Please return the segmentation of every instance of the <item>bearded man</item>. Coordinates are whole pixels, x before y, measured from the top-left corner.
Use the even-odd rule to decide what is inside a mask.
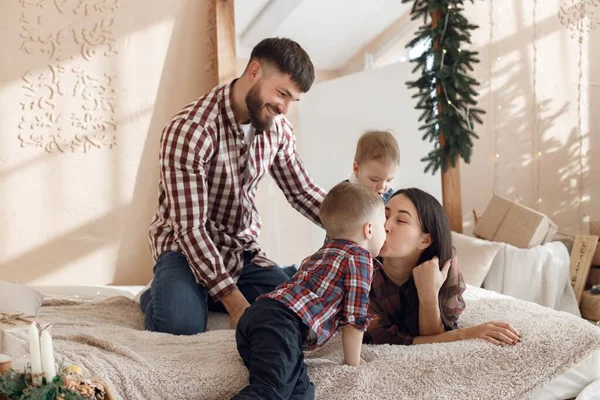
[[[149,231],[150,246],[155,263],[153,280],[139,298],[148,330],[183,335],[195,334],[206,330],[208,310],[227,312],[234,328],[245,309],[259,296],[272,291],[287,279],[293,270],[283,269],[267,258],[257,241],[262,224],[254,202],[258,183],[269,172],[292,206],[320,227],[319,209],[325,193],[308,175],[297,153],[292,127],[285,116],[291,103],[299,100],[301,95],[309,90],[314,80],[314,68],[308,54],[294,41],[282,38],[270,38],[261,41],[253,50],[248,64],[242,75],[230,83],[215,88],[183,109],[165,126],[160,142],[160,173],[158,206]]]

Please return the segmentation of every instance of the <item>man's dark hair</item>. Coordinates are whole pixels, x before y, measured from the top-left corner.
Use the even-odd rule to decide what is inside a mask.
[[[309,56],[303,48],[295,41],[285,38],[268,38],[262,40],[253,48],[250,59],[250,63],[255,60],[267,62],[278,69],[282,73],[290,75],[292,81],[297,84],[302,93],[308,92],[312,85],[315,77],[314,68]]]

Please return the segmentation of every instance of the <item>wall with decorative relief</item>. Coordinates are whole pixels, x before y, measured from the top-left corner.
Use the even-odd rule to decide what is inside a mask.
[[[0,233],[0,279],[16,282],[42,284],[123,284],[146,283],[151,276],[152,266],[147,239],[147,230],[157,201],[158,163],[158,143],[163,126],[182,106],[215,86],[213,27],[208,2],[192,0],[16,0],[3,4],[0,19],[2,58],[0,65]]]
[[[587,232],[587,220],[600,218],[600,97],[600,0],[490,0],[467,3],[467,17],[480,27],[474,34],[472,48],[479,51],[481,62],[475,66],[475,76],[481,84],[479,105],[487,111],[483,125],[476,128],[481,139],[476,140],[471,164],[462,167],[461,174],[465,231],[472,231],[472,209],[483,211],[494,193],[519,201],[550,216],[565,233]]]

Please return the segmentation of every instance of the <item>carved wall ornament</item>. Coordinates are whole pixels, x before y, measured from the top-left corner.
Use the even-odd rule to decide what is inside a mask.
[[[25,71],[22,77],[23,98],[20,102],[22,113],[18,127],[22,147],[39,147],[49,152],[56,151],[64,152],[85,151],[94,148],[112,148],[116,143],[116,133],[118,126],[116,119],[116,76],[107,72],[98,74],[98,68],[106,70],[104,66],[117,53],[115,45],[115,17],[121,0],[19,0],[23,9],[20,20],[22,27],[20,35],[22,42],[20,47],[28,56],[48,59],[46,67],[32,71]]]

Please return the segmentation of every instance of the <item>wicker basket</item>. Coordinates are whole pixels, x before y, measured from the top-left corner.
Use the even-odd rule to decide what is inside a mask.
[[[584,291],[580,305],[580,310],[583,317],[589,320],[596,321],[600,321],[600,294],[595,295],[591,294],[590,290]]]

